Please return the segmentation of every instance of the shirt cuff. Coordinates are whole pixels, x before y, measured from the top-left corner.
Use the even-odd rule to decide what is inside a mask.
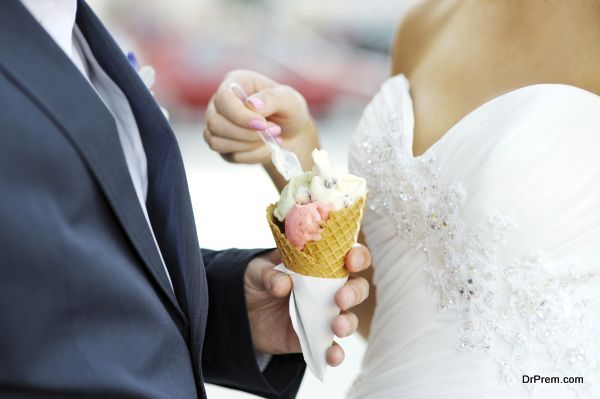
[[[256,351],[256,361],[260,371],[264,372],[267,367],[272,359],[272,355]]]

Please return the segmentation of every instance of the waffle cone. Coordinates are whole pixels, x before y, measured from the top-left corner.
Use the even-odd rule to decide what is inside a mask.
[[[348,276],[348,272],[344,265],[345,256],[355,242],[360,228],[365,200],[361,198],[351,206],[337,211],[332,211],[324,225],[320,240],[308,242],[302,251],[291,244],[285,236],[280,222],[274,217],[273,212],[276,205],[272,203],[267,209],[267,217],[274,239],[279,250],[284,264],[286,268],[302,275],[325,278],[340,278]]]

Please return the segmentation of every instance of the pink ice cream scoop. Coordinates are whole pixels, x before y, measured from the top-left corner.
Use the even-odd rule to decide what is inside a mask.
[[[327,219],[333,206],[318,202],[315,202],[304,205],[297,204],[292,207],[285,218],[285,235],[292,244],[301,250],[304,248],[305,244],[311,241],[316,241],[321,239],[321,226]]]

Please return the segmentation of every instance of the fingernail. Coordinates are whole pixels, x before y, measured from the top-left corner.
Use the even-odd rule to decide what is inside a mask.
[[[269,280],[269,286],[268,288],[270,292],[272,292],[275,284],[276,279],[279,277],[278,274],[273,274]]]
[[[276,125],[270,125],[266,130],[274,136],[277,136],[281,134],[282,130],[280,126]]]
[[[263,100],[257,97],[248,97],[246,101],[252,105],[255,109],[259,110],[263,108],[264,108],[265,104],[264,104]]]
[[[351,331],[352,327],[349,320],[346,319],[348,318],[341,316],[340,317],[338,323],[341,323],[341,330],[345,333],[342,335],[348,335]]]
[[[252,119],[249,125],[250,127],[251,128],[255,130],[263,131],[267,128],[267,124],[265,121],[258,119]]]
[[[355,255],[355,261],[360,267],[364,267],[365,259],[364,255],[361,253],[357,253],[359,254]]]
[[[351,289],[347,295],[348,299],[348,307],[349,307],[355,304],[356,300],[356,295],[354,291],[352,290]]]

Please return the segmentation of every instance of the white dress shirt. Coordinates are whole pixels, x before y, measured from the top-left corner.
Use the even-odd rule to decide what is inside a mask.
[[[75,24],[77,5],[77,0],[21,0],[23,4],[80,71],[93,88],[114,118],[128,169],[141,207],[153,237],[168,279],[172,286],[171,280],[151,226],[146,207],[146,202],[148,185],[147,168],[147,160],[137,123],[127,99],[120,89],[104,71],[98,63],[88,45],[83,35]]]

